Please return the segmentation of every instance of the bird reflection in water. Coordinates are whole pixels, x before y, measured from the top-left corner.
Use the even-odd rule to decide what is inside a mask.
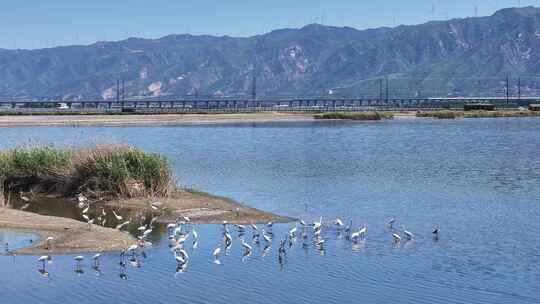
[[[75,258],[74,256],[75,263],[74,272],[78,274],[79,275],[84,274],[84,271],[82,267],[82,262],[84,261],[84,257],[82,256],[76,256]]]
[[[125,265],[120,267],[119,277],[123,280],[127,280],[128,278],[127,271],[127,267],[126,269]]]
[[[265,257],[270,253],[271,249],[271,244],[268,244],[263,248],[261,256],[264,257]]]

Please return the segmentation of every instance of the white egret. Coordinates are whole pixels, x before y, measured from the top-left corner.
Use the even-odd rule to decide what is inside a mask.
[[[157,210],[161,208],[162,204],[161,202],[152,202],[150,205],[153,210]]]
[[[252,248],[253,247],[248,244],[242,239],[242,245],[245,250],[245,254],[247,254],[251,253],[252,249]]]
[[[126,221],[116,226],[116,229],[120,230],[124,228],[125,227],[130,224],[130,221]]]
[[[153,230],[152,229],[148,229],[143,232],[143,237],[147,237]]]
[[[119,215],[113,210],[112,211],[112,212],[117,221],[121,221],[123,218],[123,217]]]
[[[263,228],[262,233],[263,238],[267,243],[271,243],[272,241],[271,237],[266,234],[264,229]]]
[[[45,270],[45,266],[47,262],[52,260],[51,256],[47,255],[45,255],[38,258],[38,261],[42,263],[42,269]]]
[[[20,199],[24,201],[25,202],[29,202],[30,200],[30,198],[29,198],[23,194],[22,190],[19,194],[20,194]]]
[[[237,224],[236,226],[237,230],[239,233],[243,233],[245,230],[245,226],[243,225]]]
[[[77,194],[77,199],[79,204],[83,204],[87,202],[88,200],[82,193],[78,193],[80,194]]]
[[[315,230],[316,228],[316,230],[321,228],[322,227],[322,223],[323,217],[321,216],[318,222],[314,222],[313,225]]]
[[[83,260],[84,262],[84,256],[75,256],[74,259],[76,263],[76,270],[77,272],[81,272],[82,274],[81,268],[81,264]]]
[[[213,251],[212,255],[214,258],[214,263],[218,264],[220,263],[218,258],[221,253],[221,246],[218,247]]]
[[[357,243],[360,238],[360,232],[358,231],[359,232],[355,232],[351,234],[350,238],[353,243]]]
[[[229,233],[225,233],[224,239],[225,243],[225,244],[227,247],[231,245],[232,243],[232,238],[230,234]]]
[[[366,224],[363,226],[364,227],[360,229],[359,232],[358,232],[361,239],[365,239],[367,231],[367,226]]]
[[[414,234],[411,232],[407,230],[404,230],[403,232],[406,237],[407,240],[412,240],[414,238]]]
[[[50,236],[46,238],[46,249],[50,249],[51,244],[54,240],[55,239],[51,236]]]
[[[289,236],[290,238],[294,238],[296,236],[297,228],[295,225],[294,227],[292,227],[289,231]]]
[[[101,256],[101,255],[102,254],[98,253],[96,254],[92,257],[92,258],[94,266],[94,268],[98,268],[100,263],[99,261]]]

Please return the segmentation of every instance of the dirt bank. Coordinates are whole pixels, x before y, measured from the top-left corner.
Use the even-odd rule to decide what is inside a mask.
[[[157,225],[173,222],[178,218],[184,216],[189,217],[192,223],[201,224],[221,223],[226,220],[230,223],[247,224],[251,223],[284,222],[294,221],[294,219],[277,215],[242,205],[229,199],[191,190],[183,190],[179,189],[168,198],[136,198],[104,202],[96,202],[91,204],[92,208],[101,210],[104,206],[124,215],[125,219],[137,219],[150,213],[157,218]],[[48,216],[7,208],[0,208],[0,229],[5,228],[35,232],[41,237],[39,241],[25,248],[18,250],[18,254],[65,253],[118,251],[128,247],[136,242],[135,238],[127,232],[95,225],[90,226],[84,222],[57,216]],[[36,195],[32,200],[31,204],[46,206],[51,204],[52,198],[46,198]],[[55,237],[51,247],[47,249],[45,239],[50,236]],[[76,204],[73,200],[62,199],[69,204]],[[110,220],[111,224],[115,225],[119,223]],[[160,206],[157,210],[151,207]],[[73,205],[72,209],[80,210]]]
[[[66,253],[93,252],[118,251],[135,243],[137,241],[129,234],[115,229],[92,225],[90,228],[88,224],[76,220],[59,217],[47,216],[6,208],[0,208],[0,228],[5,228],[30,231],[40,235],[40,239],[30,246],[17,251],[18,254]],[[48,249],[45,241],[47,237],[54,237]]]
[[[189,217],[192,223],[203,224],[221,223],[225,221],[232,223],[240,224],[278,222],[287,222],[294,221],[294,219],[266,212],[240,204],[230,199],[192,190],[184,190],[180,189],[170,197],[164,198],[130,199],[111,202],[106,204],[112,207],[138,210],[151,208],[151,203],[157,202],[160,207],[157,211],[160,215],[157,220],[158,223],[166,223],[173,222],[178,218],[182,216]]]
[[[295,114],[271,112],[263,113],[208,114],[166,114],[144,115],[58,115],[14,116],[0,116],[0,127],[29,126],[51,126],[74,125],[155,125],[194,124],[239,123],[271,122],[278,121],[287,121],[291,122],[300,121],[310,121],[314,120],[313,115],[307,114]]]

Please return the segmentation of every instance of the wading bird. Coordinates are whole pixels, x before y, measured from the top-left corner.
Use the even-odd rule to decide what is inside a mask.
[[[247,255],[251,253],[252,249],[253,248],[242,239],[242,245],[244,249],[244,255]]]
[[[403,227],[403,232],[405,236],[408,241],[413,239],[414,238],[414,234],[411,232],[407,230]]]
[[[23,194],[22,190],[21,192],[19,192],[20,199],[24,201],[25,202],[29,202],[30,200],[30,198],[29,198]]]
[[[92,258],[93,262],[93,267],[95,268],[99,268],[101,254],[99,253],[95,254]]]
[[[116,229],[120,230],[124,228],[125,227],[130,224],[130,221],[125,221],[125,222],[120,224],[116,226]]]
[[[322,227],[322,223],[323,217],[321,216],[318,222],[314,222],[313,225],[314,229],[317,230],[321,228]]]
[[[74,259],[76,263],[75,266],[77,272],[80,272],[82,270],[82,266],[81,264],[84,259],[84,257],[82,256],[75,256]]]
[[[289,231],[289,236],[290,238],[294,238],[296,236],[297,228],[295,225],[294,227],[292,227]]]
[[[45,255],[38,258],[38,261],[42,263],[42,270],[45,270],[46,263],[52,260],[51,256],[47,255]]]
[[[213,252],[212,255],[214,258],[214,263],[219,264],[220,264],[219,257],[219,256],[221,253],[221,246],[217,247]]]
[[[363,228],[360,229],[358,233],[359,233],[359,237],[362,239],[365,239],[367,231],[367,224],[364,224]]]
[[[265,231],[263,228],[262,233],[263,238],[267,243],[271,243],[272,241],[271,237],[265,233]]]
[[[232,239],[231,235],[227,232],[226,231],[224,238],[225,243],[226,247],[229,247],[232,243]]]
[[[432,230],[432,234],[434,239],[437,240],[439,236],[439,228],[438,226],[434,226]]]
[[[50,236],[46,238],[46,248],[48,251],[51,247],[51,245],[54,240],[55,239],[51,236]]]
[[[121,221],[123,218],[123,217],[119,215],[113,210],[112,211],[112,212],[117,221]]]

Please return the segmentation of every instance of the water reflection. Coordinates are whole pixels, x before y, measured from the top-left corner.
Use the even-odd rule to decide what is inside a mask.
[[[39,197],[33,197],[28,202],[16,198],[11,200],[9,207],[16,209],[21,209],[24,207],[26,211],[43,215],[58,216],[70,218],[80,221],[89,223],[89,230],[92,224],[95,224],[110,228],[114,228],[120,230],[125,230],[129,232],[140,239],[142,237],[146,238],[154,236],[159,240],[159,236],[163,231],[161,225],[155,229],[148,229],[148,227],[153,227],[158,215],[162,211],[132,209],[115,207],[108,205],[101,201],[95,202],[88,202],[82,205],[78,204],[76,199],[71,199],[47,197]],[[33,243],[33,238],[28,241]],[[141,227],[146,227],[142,230],[141,231]]]

